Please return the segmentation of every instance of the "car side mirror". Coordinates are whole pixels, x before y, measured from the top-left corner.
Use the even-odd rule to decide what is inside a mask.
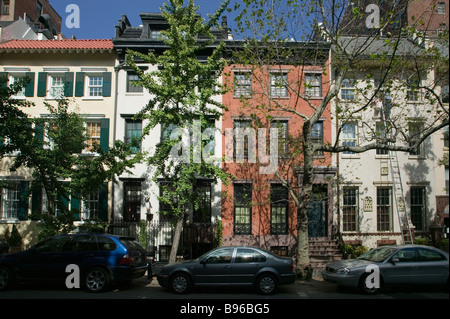
[[[389,261],[393,264],[394,264],[400,261],[399,260],[398,258],[393,258]]]
[[[202,265],[206,264],[206,260],[204,259],[200,261],[200,264],[204,264]]]

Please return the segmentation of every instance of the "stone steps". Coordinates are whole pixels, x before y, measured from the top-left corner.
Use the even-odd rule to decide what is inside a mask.
[[[310,238],[309,243],[310,262],[313,269],[313,276],[321,276],[321,273],[328,263],[339,260],[342,260],[343,258],[342,254],[335,240],[331,240],[327,238]]]

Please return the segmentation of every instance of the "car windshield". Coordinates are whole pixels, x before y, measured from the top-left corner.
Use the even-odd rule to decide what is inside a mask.
[[[377,262],[380,262],[384,260],[394,253],[398,249],[391,247],[380,247],[382,248],[375,249],[368,252],[364,254],[357,258],[359,259]]]

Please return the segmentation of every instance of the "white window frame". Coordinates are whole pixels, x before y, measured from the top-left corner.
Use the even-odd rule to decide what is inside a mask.
[[[12,85],[17,81],[26,77],[26,74],[24,73],[10,73],[9,76],[9,85]],[[26,89],[24,86],[21,91],[17,92],[17,94],[13,96],[11,96],[11,98],[16,99],[26,99],[25,91]]]
[[[288,89],[287,85],[288,81],[288,75],[287,71],[274,72],[272,71],[270,75],[270,93],[271,97],[280,98],[287,98],[288,96]]]
[[[340,96],[341,100],[348,101],[355,101],[355,94],[356,88],[354,79],[347,78],[342,81],[342,83],[340,92]]]
[[[346,142],[353,142],[353,143],[355,147],[358,146],[358,126],[356,122],[347,122],[342,124],[341,141],[341,145],[345,145]],[[349,137],[348,137],[345,135],[344,128],[345,125],[352,125],[354,126],[354,130],[353,135],[355,136]],[[346,151],[342,153],[345,156],[357,155],[353,152],[349,151]]]
[[[20,193],[20,185],[19,181],[14,183],[14,188],[11,187],[7,188],[0,188],[1,202],[1,208],[2,216],[1,220],[14,221],[18,220],[19,211]]]
[[[90,140],[94,140],[96,141],[98,145],[100,145],[101,137],[101,120],[99,119],[94,118],[92,119],[86,119],[84,122],[85,132],[87,140],[87,142]],[[94,124],[95,122],[98,126],[98,131],[99,135],[98,136],[94,135],[95,136],[88,135],[88,126]],[[81,152],[84,154],[96,154],[96,153],[89,149],[95,144],[93,143],[90,144],[86,145],[86,148]]]
[[[103,99],[103,80],[104,82],[103,74],[99,73],[87,73],[85,79],[85,92],[84,96],[89,99]],[[95,79],[93,78],[98,78],[102,79],[100,84],[96,83],[95,84],[91,84],[91,79]],[[99,95],[95,94],[91,96],[91,88],[96,89],[102,94]]]
[[[49,75],[47,81],[48,81],[47,94],[47,99],[60,99],[65,97],[65,74],[63,73],[55,73]],[[54,89],[62,90],[60,95],[54,95],[53,92]],[[60,83],[55,84],[55,79],[59,79]]]

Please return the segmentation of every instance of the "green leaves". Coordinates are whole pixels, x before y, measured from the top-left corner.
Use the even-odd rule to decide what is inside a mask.
[[[184,215],[189,208],[198,207],[200,202],[195,185],[198,178],[214,180],[228,178],[216,164],[203,161],[194,161],[194,143],[205,144],[201,141],[193,141],[201,135],[189,131],[188,138],[193,140],[184,151],[183,157],[187,162],[171,156],[178,153],[172,151],[180,142],[182,136],[170,138],[174,129],[184,130],[193,125],[194,121],[201,121],[203,129],[208,119],[220,117],[225,107],[219,98],[224,92],[224,88],[218,80],[226,63],[223,57],[224,44],[215,37],[212,28],[221,28],[218,20],[227,7],[230,0],[224,2],[206,21],[197,13],[198,9],[193,0],[186,2],[182,0],[170,0],[162,6],[162,14],[169,26],[167,30],[161,31],[163,51],[146,53],[127,51],[126,61],[128,65],[136,71],[140,79],[139,83],[149,92],[152,97],[138,115],[148,122],[143,135],[150,135],[153,129],[160,125],[163,138],[157,145],[153,154],[145,156],[147,163],[155,168],[153,178],[156,183],[163,179],[166,184],[161,184],[162,196],[158,197],[170,211],[163,212],[177,219]],[[143,73],[135,62],[139,59],[148,64],[158,65],[158,70]]]

